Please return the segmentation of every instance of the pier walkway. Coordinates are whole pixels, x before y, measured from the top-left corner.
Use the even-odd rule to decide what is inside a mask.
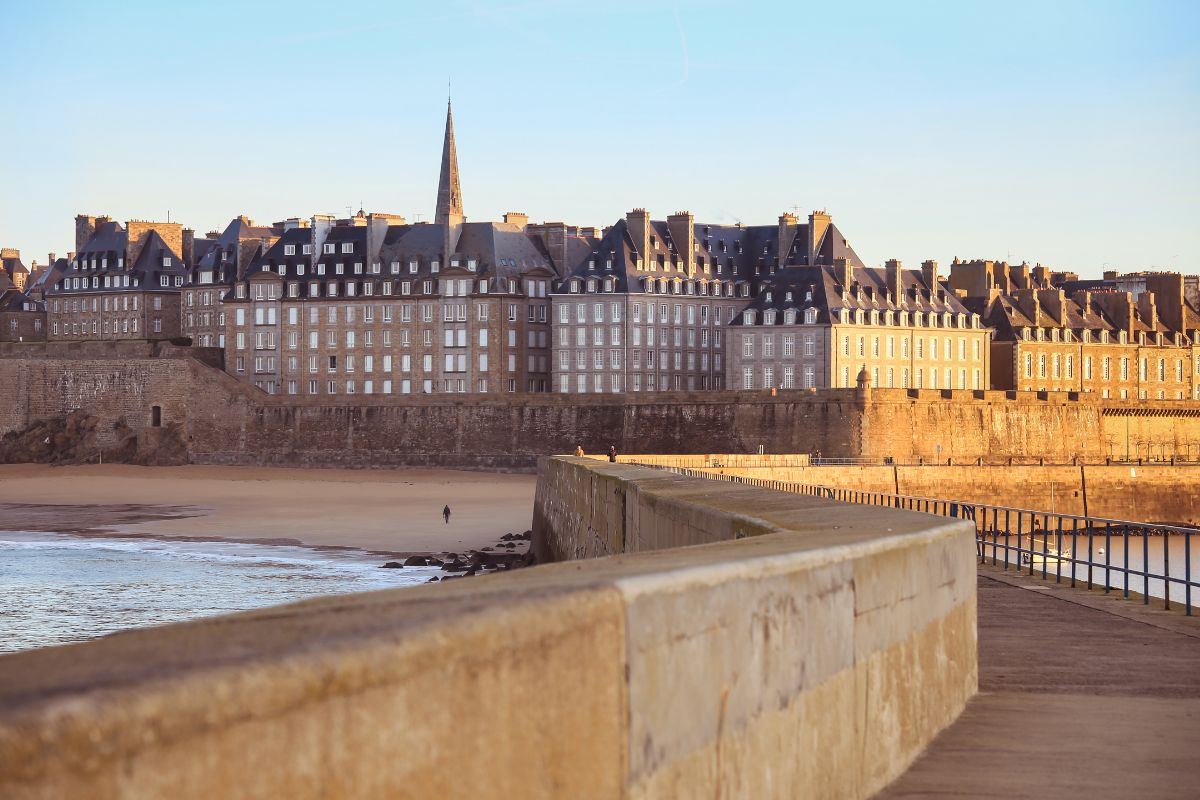
[[[880,798],[945,797],[1024,798],[1075,797],[1104,798],[1175,798],[1195,795],[1200,780],[1200,620],[1098,592],[1075,589],[981,565],[978,582],[979,692],[956,722],[943,732],[905,774],[876,797]]]

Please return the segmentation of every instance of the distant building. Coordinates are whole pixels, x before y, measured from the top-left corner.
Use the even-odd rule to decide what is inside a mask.
[[[848,256],[840,256],[832,264],[788,268],[760,283],[755,301],[745,308],[730,330],[735,339],[731,352],[731,388],[853,388],[864,369],[872,387],[959,390],[990,389],[990,329],[939,283],[936,262],[926,261],[920,271],[903,269],[899,260],[889,260],[884,268],[855,267]]]
[[[1050,275],[1043,269],[986,260],[952,264],[950,287],[996,331],[991,364],[995,388],[1028,391],[1092,392],[1108,398],[1200,399],[1200,312],[1185,296],[1185,276],[1165,273],[1146,275],[1144,288],[1138,296],[1101,285],[1100,290],[1080,288],[1070,293],[1064,288],[1050,286]]]
[[[247,216],[239,216],[230,222],[221,234],[214,231],[204,238],[196,239],[191,231],[184,230],[187,271],[181,296],[181,335],[191,338],[195,346],[225,348],[225,319],[223,299],[234,283],[246,275],[252,262],[270,247],[286,229],[300,226],[300,220],[290,220],[267,227],[255,225]]]
[[[222,298],[226,370],[268,392],[304,395],[537,392],[550,390],[550,289],[562,266],[554,260],[578,255],[578,240],[562,225],[529,226],[525,214],[507,214],[504,222],[468,222],[463,215],[451,111],[448,107],[435,223],[410,224],[397,215],[359,213],[345,220],[315,215],[307,225],[290,220],[272,243],[257,248],[246,266],[213,273],[214,284],[237,275]],[[204,292],[204,271],[200,270],[193,291]]]
[[[826,212],[812,212],[806,224],[785,213],[775,226],[725,226],[697,224],[686,211],[656,222],[637,208],[609,229],[584,262],[577,264],[555,291],[555,388],[562,393],[683,390],[853,387],[862,368],[878,386],[975,389],[988,388],[988,333],[979,320],[937,284],[936,265],[927,263],[930,273],[905,272],[897,261],[880,270],[866,267]]]
[[[56,284],[46,290],[50,340],[110,339],[165,339],[180,336],[180,292],[185,277],[182,226],[177,223],[130,221],[124,226],[107,218],[81,215],[76,218],[77,251]]]
[[[31,298],[15,286],[7,270],[0,272],[0,342],[46,341],[46,314],[44,304]]]
[[[3,248],[0,252],[0,268],[6,276],[11,286],[18,291],[25,291],[30,272],[22,262],[19,249]]]

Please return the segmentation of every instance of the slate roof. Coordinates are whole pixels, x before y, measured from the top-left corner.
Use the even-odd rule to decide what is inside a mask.
[[[101,221],[96,230],[53,284],[48,284],[47,293],[56,294],[64,291],[64,281],[77,277],[98,278],[98,286],[90,287],[86,291],[146,291],[162,287],[160,278],[167,275],[170,288],[175,289],[175,279],[187,274],[181,255],[172,250],[156,231],[148,232],[137,262],[131,265],[123,263],[128,251],[128,235],[126,229],[115,221]],[[104,276],[130,276],[129,287],[103,286]],[[170,263],[163,263],[168,257]]]

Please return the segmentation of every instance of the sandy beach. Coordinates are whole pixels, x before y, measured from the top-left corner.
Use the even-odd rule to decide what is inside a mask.
[[[386,553],[432,553],[483,548],[510,532],[519,533],[531,528],[535,476],[429,469],[357,470],[204,466],[142,467],[119,465],[60,467],[21,464],[0,466],[0,530],[55,531],[88,534],[112,533],[161,537],[211,537],[236,541],[358,548]],[[440,512],[446,503],[453,509],[449,525],[444,523]]]

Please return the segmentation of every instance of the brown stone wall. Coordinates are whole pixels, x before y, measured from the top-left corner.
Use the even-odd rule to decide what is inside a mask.
[[[1200,465],[1123,465],[1053,466],[781,466],[761,467],[745,466],[714,468],[714,472],[748,477],[929,498],[971,502],[1067,514],[1200,526]]]
[[[606,451],[611,444],[624,453],[757,453],[820,453],[827,457],[893,458],[900,463],[952,459],[954,463],[1070,463],[1073,457],[1094,463],[1105,460],[1110,439],[1129,426],[1133,440],[1153,442],[1152,456],[1200,454],[1200,409],[1193,403],[1041,399],[1029,394],[1010,401],[1002,392],[929,392],[876,389],[868,400],[851,391],[735,392],[660,393],[653,396],[525,394],[512,398],[462,395],[345,397],[268,395],[212,367],[189,360],[150,357],[167,346],[147,344],[135,353],[113,349],[135,343],[93,342],[0,348],[0,433],[77,409],[87,410],[111,427],[122,416],[133,429],[148,424],[150,405],[163,405],[164,420],[184,424],[192,462],[368,466],[427,464],[531,469],[539,455],[570,452],[580,443],[589,454]],[[106,350],[78,349],[85,344]]]
[[[152,232],[156,232],[178,257],[183,255],[183,229],[181,223],[173,223],[131,220],[127,222],[128,242],[126,258],[126,264],[129,269],[137,264],[137,259],[144,247],[147,236]]]

